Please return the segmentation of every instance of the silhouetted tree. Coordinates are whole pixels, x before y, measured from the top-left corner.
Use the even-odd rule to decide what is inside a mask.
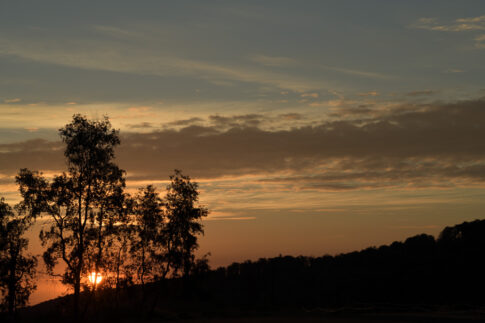
[[[105,283],[110,286],[116,288],[117,292],[119,291],[121,287],[126,287],[134,283],[134,275],[135,268],[130,252],[130,247],[133,240],[133,234],[134,228],[129,216],[120,219],[112,229],[113,233],[109,238],[105,246],[105,261],[104,265],[105,269],[108,273],[105,277]],[[125,197],[126,209],[127,212],[131,212],[132,208],[132,199],[129,197]]]
[[[50,216],[50,227],[40,233],[41,242],[48,247],[42,256],[50,274],[60,258],[65,262],[66,267],[62,281],[74,288],[74,306],[76,314],[79,307],[79,299],[82,277],[89,270],[99,270],[103,263],[103,250],[107,237],[114,233],[113,224],[125,215],[123,209],[123,189],[125,185],[124,172],[113,163],[115,146],[120,143],[117,131],[113,130],[107,117],[100,121],[92,121],[81,115],[74,115],[72,122],[59,130],[60,135],[66,146],[65,155],[68,168],[67,173],[56,176],[50,184],[40,173],[22,169],[16,178],[23,198],[21,205],[22,209],[27,210],[34,219],[42,212]]]
[[[144,286],[147,281],[152,281],[157,279],[164,278],[168,270],[166,260],[166,251],[165,246],[166,244],[164,215],[162,207],[163,205],[158,193],[152,185],[149,185],[144,188],[141,188],[134,199],[133,208],[133,232],[130,251],[136,270],[138,281]]]
[[[104,277],[108,276],[110,257],[110,250],[116,242],[115,234],[119,234],[120,228],[117,226],[127,218],[128,210],[125,203],[126,195],[123,191],[125,187],[124,172],[116,167],[113,167],[112,171],[108,172],[107,180],[101,181],[97,190],[97,201],[93,209],[90,213],[89,229],[88,230],[89,240],[94,242],[89,244],[87,253],[89,261],[88,265],[88,270],[97,274],[102,272]],[[96,288],[97,284],[92,284],[93,292]]]
[[[166,229],[168,257],[169,264],[173,271],[174,276],[181,272],[184,277],[188,276],[195,262],[194,251],[198,248],[197,235],[204,232],[200,220],[209,214],[207,208],[198,206],[198,184],[191,181],[189,176],[184,176],[180,170],[175,170],[175,174],[170,176],[171,182],[167,187],[167,193],[165,198],[166,216],[167,220]]]
[[[36,287],[34,280],[35,272],[37,261],[35,257],[25,254],[28,244],[28,240],[23,236],[29,225],[28,219],[15,214],[10,206],[5,202],[3,198],[0,198],[0,290],[3,297],[1,305],[8,310],[9,314],[12,315],[18,307],[24,306],[27,302],[31,293]]]

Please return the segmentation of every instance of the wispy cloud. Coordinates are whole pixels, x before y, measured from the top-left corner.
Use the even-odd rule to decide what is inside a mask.
[[[325,70],[327,70],[339,72],[345,74],[362,77],[374,79],[390,79],[394,78],[392,76],[380,73],[365,71],[354,69],[344,68],[325,65],[318,65],[315,67]]]
[[[367,97],[369,96],[372,97],[378,96],[380,94],[376,91],[368,91],[370,92],[361,93],[357,94],[360,96]]]
[[[439,22],[437,18],[421,18],[415,23],[409,26],[412,28],[422,29],[426,30],[444,32],[479,32],[485,30],[485,15],[481,15],[481,16],[465,18],[459,18],[447,23],[443,23]],[[476,48],[485,48],[485,35],[480,35],[474,38]]]
[[[298,113],[285,113],[287,114],[283,114],[279,116],[285,120],[300,120],[304,118],[304,116],[302,114]]]
[[[467,18],[460,18],[456,20],[456,22],[461,23],[485,23],[485,15],[480,16]]]
[[[272,67],[290,67],[309,68],[328,71],[338,72],[338,73],[367,78],[376,79],[391,79],[392,77],[384,74],[356,69],[342,68],[342,67],[326,65],[322,64],[319,62],[301,62],[293,58],[280,56],[256,55],[250,56],[250,60],[262,65]]]
[[[485,34],[483,34],[478,36],[474,39],[475,41],[475,46],[478,48],[485,48]]]
[[[27,131],[32,132],[36,132],[40,129],[37,127],[28,127],[30,128],[25,128]]]
[[[6,99],[5,98],[4,103],[17,103],[23,101],[19,98],[14,98],[12,99]]]
[[[314,92],[312,93],[302,93],[300,96],[304,98],[318,98],[319,96],[319,94]]]
[[[467,18],[458,18],[451,22],[445,23],[441,23],[435,18],[421,18],[415,23],[410,26],[413,28],[423,29],[427,30],[449,32],[460,32],[485,30],[485,15],[480,16]]]
[[[153,123],[149,122],[141,122],[143,123],[133,124],[128,124],[127,127],[131,129],[153,129],[155,127]]]
[[[177,120],[170,122],[166,123],[165,126],[170,127],[175,127],[179,126],[184,127],[198,124],[202,122],[204,120],[198,117],[192,117],[192,118]]]
[[[140,48],[124,43],[109,41],[98,41],[91,39],[64,40],[60,41],[50,40],[37,40],[21,41],[3,34],[0,38],[0,53],[17,56],[25,59],[42,62],[85,69],[160,76],[187,76],[206,80],[214,83],[232,81],[254,83],[273,87],[285,90],[300,91],[305,91],[335,87],[332,82],[319,79],[314,79],[303,76],[287,74],[248,66],[233,64],[222,64],[206,61],[186,58],[156,49]],[[260,60],[274,61],[275,59],[260,57]],[[286,59],[280,58],[275,60],[285,61]]]
[[[279,67],[282,66],[298,66],[299,64],[297,60],[291,58],[285,57],[279,57],[263,55],[254,55],[250,57],[250,61],[251,60],[265,66]]]
[[[106,35],[113,38],[126,39],[145,39],[148,37],[144,33],[126,29],[127,28],[121,28],[113,26],[101,25],[95,25],[91,27],[94,31],[103,35]]]
[[[431,95],[436,94],[436,91],[430,90],[421,90],[417,91],[414,91],[406,93],[405,95],[408,96],[412,97],[417,96],[427,96]]]

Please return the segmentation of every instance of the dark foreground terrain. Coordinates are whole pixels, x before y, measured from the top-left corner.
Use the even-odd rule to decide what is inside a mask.
[[[407,306],[394,306],[372,307],[328,309],[317,308],[311,309],[301,308],[256,310],[252,309],[229,308],[223,309],[201,309],[197,311],[188,308],[186,312],[181,308],[162,311],[158,310],[148,315],[131,312],[124,315],[115,315],[111,317],[101,313],[87,315],[80,321],[85,322],[168,322],[172,321],[193,322],[230,322],[234,323],[245,322],[313,322],[346,323],[387,322],[391,323],[418,322],[485,322],[485,308],[464,308],[460,309]],[[61,314],[57,315],[53,311],[47,315],[31,308],[22,314],[21,322],[63,322],[76,320]]]
[[[425,234],[411,237],[404,241],[335,256],[311,257],[279,257],[233,264],[229,266],[212,270],[201,268],[185,279],[171,279],[153,283],[142,289],[139,285],[115,289],[104,288],[95,294],[87,292],[83,294],[78,320],[103,322],[176,321],[181,320],[211,322],[444,322],[485,322],[485,220],[477,220],[445,228],[437,239]],[[27,322],[63,322],[75,320],[73,316],[71,295],[24,309],[18,314],[21,320]]]
[[[483,322],[485,319],[484,313],[456,312],[447,312],[441,311],[439,312],[419,312],[415,313],[411,312],[381,313],[376,312],[362,313],[324,313],[296,313],[284,315],[275,314],[270,316],[235,318],[229,319],[225,318],[221,319],[207,319],[195,320],[199,322],[231,322],[235,323],[244,322],[315,322],[342,323],[360,323],[383,322],[395,323],[416,322]]]

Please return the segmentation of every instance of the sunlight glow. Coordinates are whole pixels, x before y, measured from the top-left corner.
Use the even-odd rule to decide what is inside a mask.
[[[92,285],[93,284],[97,285],[98,284],[102,281],[103,278],[100,273],[92,272],[88,277],[88,278]]]

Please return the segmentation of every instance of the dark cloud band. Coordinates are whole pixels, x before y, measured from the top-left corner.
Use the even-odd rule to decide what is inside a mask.
[[[410,107],[403,106],[386,116],[363,120],[343,120],[283,130],[273,131],[257,127],[265,121],[262,115],[237,116],[233,117],[221,116],[211,117],[212,125],[202,126],[193,124],[177,129],[168,129],[147,133],[131,133],[123,135],[122,144],[117,153],[119,163],[132,179],[165,179],[172,169],[180,168],[193,176],[201,178],[213,178],[227,175],[268,174],[268,181],[289,181],[310,188],[324,187],[335,190],[368,187],[415,185],[438,185],[447,186],[458,181],[468,183],[483,182],[485,176],[485,99]],[[0,146],[0,173],[11,176],[21,167],[45,170],[59,170],[64,168],[61,143],[37,140]],[[274,176],[283,170],[291,175],[282,177]]]

